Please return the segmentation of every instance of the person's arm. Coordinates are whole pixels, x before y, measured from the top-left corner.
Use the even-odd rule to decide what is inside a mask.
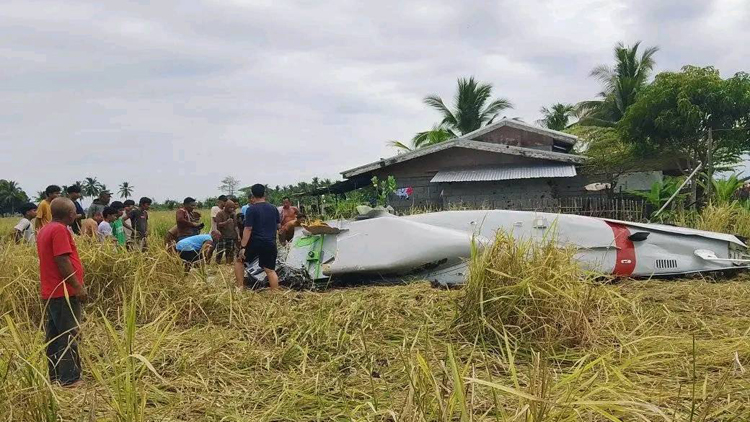
[[[252,227],[245,227],[243,230],[242,239],[241,237],[239,255],[240,260],[244,262],[245,258],[244,250],[246,249],[249,243],[251,237],[252,231]]]
[[[17,229],[15,229],[14,232],[14,240],[16,243],[20,243],[23,237],[23,232]]]
[[[62,279],[73,287],[75,295],[82,299],[86,297],[86,291],[84,286],[78,280],[71,262],[69,254],[54,256],[54,261],[61,275]]]
[[[205,257],[206,262],[210,262],[212,254],[215,248],[214,246],[214,242],[212,241],[206,241],[202,246],[201,251],[201,255]]]

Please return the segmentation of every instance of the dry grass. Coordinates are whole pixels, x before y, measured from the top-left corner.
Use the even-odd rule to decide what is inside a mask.
[[[614,285],[573,284],[573,271],[560,251],[541,251],[537,257],[547,267],[534,273],[535,280],[558,279],[576,292],[597,290],[594,296],[573,294],[556,302],[548,284],[536,283],[527,290],[514,290],[524,266],[503,271],[511,276],[494,280],[520,299],[512,310],[494,309],[503,320],[483,314],[493,331],[467,330],[455,321],[466,323],[477,297],[472,288],[458,291],[435,290],[426,283],[387,287],[364,287],[321,292],[233,293],[228,268],[215,266],[184,278],[179,261],[155,246],[146,254],[109,251],[96,244],[80,245],[92,301],[86,305],[82,348],[86,387],[68,391],[47,384],[41,328],[43,304],[37,299],[38,271],[33,248],[0,243],[0,409],[0,421],[88,420],[109,421],[304,421],[327,420],[418,421],[498,421],[657,420],[702,421],[750,419],[750,379],[746,371],[750,357],[750,286],[742,279],[713,284],[699,279],[679,281],[632,281]],[[576,316],[553,330],[544,329],[567,317],[564,309]],[[495,255],[509,254],[507,245],[497,244]],[[494,255],[495,270],[508,260]],[[583,338],[575,338],[576,330],[588,330]],[[538,334],[547,341],[537,342],[529,336]],[[556,335],[569,340],[549,343]]]

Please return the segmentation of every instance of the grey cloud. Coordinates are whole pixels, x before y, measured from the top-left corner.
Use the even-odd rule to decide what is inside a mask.
[[[172,198],[213,195],[221,177],[231,173],[246,183],[288,184],[315,176],[336,178],[339,171],[394,153],[385,143],[393,139],[408,140],[415,132],[430,127],[440,117],[421,103],[422,96],[433,93],[451,99],[457,77],[473,75],[495,85],[496,95],[507,97],[517,106],[505,114],[535,122],[540,107],[557,101],[574,102],[595,96],[599,86],[586,75],[594,65],[611,62],[611,47],[620,40],[661,46],[657,59],[660,69],[675,69],[686,63],[714,64],[731,73],[746,67],[747,4],[744,0],[686,1],[546,0],[515,2],[390,1],[372,2],[255,1],[133,2],[83,1],[4,1],[0,7],[0,96],[0,134],[3,144],[3,177],[17,180],[31,193],[51,182],[65,183],[93,174],[112,187],[125,179],[136,186],[136,194]],[[39,166],[44,153],[54,158],[51,165]]]

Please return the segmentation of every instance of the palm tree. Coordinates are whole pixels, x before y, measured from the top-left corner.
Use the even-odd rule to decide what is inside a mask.
[[[17,182],[8,180],[0,179],[0,207],[5,209],[9,208],[11,213],[14,213],[17,206],[29,200],[26,194],[20,187]]]
[[[133,194],[134,186],[130,185],[129,182],[122,182],[119,187],[118,191],[121,198],[128,199]]]
[[[500,98],[491,101],[492,89],[491,84],[477,82],[474,77],[458,79],[458,87],[455,97],[453,110],[449,109],[438,95],[424,97],[424,103],[442,113],[443,118],[439,126],[449,132],[454,137],[466,134],[492,122],[499,112],[513,107],[508,99]]]
[[[615,66],[600,65],[593,69],[590,75],[598,79],[603,84],[604,90],[598,94],[600,99],[578,103],[578,111],[583,125],[598,126],[614,126],[624,115],[627,110],[635,101],[637,95],[642,88],[646,86],[655,62],[653,57],[658,50],[658,47],[648,47],[639,57],[638,50],[641,42],[637,41],[633,46],[629,47],[620,42],[614,48]]]
[[[102,189],[101,183],[94,177],[86,177],[82,185],[83,189],[83,194],[88,197],[93,197],[97,196]]]
[[[437,125],[430,130],[418,133],[413,137],[411,142],[412,146],[411,147],[399,141],[393,141],[389,142],[389,145],[404,151],[410,151],[429,146],[451,139],[455,137],[451,131],[450,131]]]
[[[555,103],[550,108],[542,107],[540,111],[544,117],[536,122],[540,125],[553,130],[563,130],[567,128],[571,117],[575,116],[575,106],[571,104]]]

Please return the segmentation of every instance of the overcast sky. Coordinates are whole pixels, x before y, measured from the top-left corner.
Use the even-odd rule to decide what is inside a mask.
[[[16,180],[30,195],[52,183],[65,184],[93,175],[112,189],[125,180],[136,186],[136,196],[148,195],[158,199],[216,195],[221,178],[231,174],[244,184],[288,184],[318,176],[339,179],[339,172],[395,153],[386,141],[405,140],[439,120],[438,115],[420,102],[425,95],[436,94],[450,100],[458,77],[473,75],[494,85],[496,95],[510,99],[516,107],[504,114],[534,123],[541,107],[556,102],[575,102],[594,97],[600,88],[587,74],[596,64],[612,62],[612,48],[617,41],[661,47],[656,57],[658,70],[677,70],[684,64],[715,65],[725,77],[741,70],[750,70],[750,0],[672,0],[422,1],[279,0],[133,1],[61,1],[3,0],[0,4],[0,139],[2,143],[0,178]]]

